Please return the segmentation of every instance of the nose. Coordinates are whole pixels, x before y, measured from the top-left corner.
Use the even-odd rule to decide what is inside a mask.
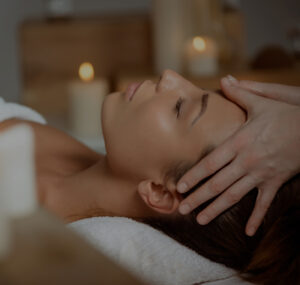
[[[183,86],[188,81],[186,80],[180,75],[174,71],[172,70],[166,69],[162,74],[158,87],[158,91],[166,90],[170,90],[177,89]]]

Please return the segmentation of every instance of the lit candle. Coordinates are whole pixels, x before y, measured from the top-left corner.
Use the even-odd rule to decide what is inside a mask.
[[[34,154],[34,141],[32,129],[28,125],[21,124],[6,131],[0,135],[0,192],[1,206],[4,207],[4,211],[11,217],[21,217],[33,213],[37,207],[37,199],[35,189]]]
[[[81,80],[71,82],[69,87],[70,97],[70,120],[72,132],[77,136],[84,138],[85,137],[96,137],[101,135],[101,106],[105,96],[108,92],[108,83],[106,79],[102,78],[94,79],[94,70],[92,64],[87,62],[81,64],[79,68],[79,76]]]
[[[216,43],[213,39],[206,37],[200,37],[198,36],[188,41],[185,47],[186,65],[186,70],[190,76],[204,76],[215,75],[218,71],[218,55]]]

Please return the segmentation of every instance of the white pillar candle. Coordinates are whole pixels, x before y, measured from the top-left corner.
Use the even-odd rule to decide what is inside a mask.
[[[94,73],[93,66],[89,63],[83,63],[79,69],[79,75],[81,80],[71,82],[69,86],[70,117],[71,129],[74,135],[81,137],[96,137],[101,135],[101,107],[105,96],[108,92],[108,83],[106,79],[102,78],[94,79]]]
[[[0,192],[1,206],[3,206],[6,213],[11,217],[21,217],[33,213],[37,207],[37,198],[35,188],[35,178],[34,155],[34,142],[33,131],[29,126],[21,124],[6,131],[0,135]]]
[[[194,76],[209,76],[217,74],[218,70],[218,55],[217,46],[215,42],[212,38],[206,37],[194,37],[193,39],[189,40],[186,44],[185,48],[186,70],[189,75]]]
[[[185,37],[185,28],[187,23],[184,23],[184,7],[185,1],[181,0],[153,0],[153,21],[154,43],[154,48],[155,70],[159,74],[166,69],[171,69],[177,72],[182,72],[182,50]]]

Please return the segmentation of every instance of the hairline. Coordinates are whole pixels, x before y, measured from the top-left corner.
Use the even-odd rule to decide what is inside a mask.
[[[195,162],[190,162],[182,161],[175,163],[171,164],[167,169],[165,176],[165,178],[166,180],[173,179],[176,184],[177,184],[181,177],[189,170],[197,164],[207,155],[215,148],[213,145],[208,145],[208,146],[204,148]]]

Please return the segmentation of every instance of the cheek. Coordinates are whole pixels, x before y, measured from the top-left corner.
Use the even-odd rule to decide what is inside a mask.
[[[166,116],[166,112],[153,105],[149,105],[144,107],[134,108],[119,112],[113,119],[113,123],[109,126],[105,132],[105,137],[107,154],[107,158],[110,165],[116,172],[135,177],[143,177],[156,174],[161,171],[166,163],[167,163],[172,152],[172,142],[175,143],[174,134],[174,125],[172,126],[171,118]]]

